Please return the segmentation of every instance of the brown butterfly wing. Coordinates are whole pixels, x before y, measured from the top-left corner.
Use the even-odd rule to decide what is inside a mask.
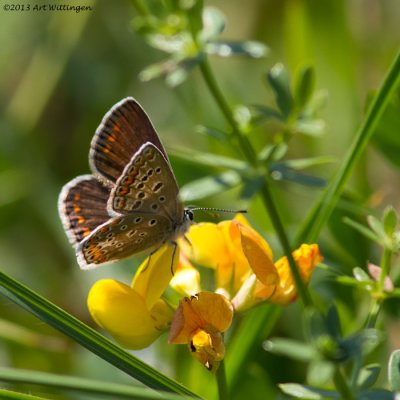
[[[114,183],[123,171],[125,167],[143,143],[150,142],[154,144],[163,154],[166,160],[168,160],[167,155],[155,130],[148,116],[135,99],[129,97],[124,99],[112,107],[110,111],[105,115],[92,140],[89,158],[90,167],[95,175],[104,178],[108,181]]]
[[[71,243],[75,245],[91,234],[91,232],[110,218],[106,206],[110,193],[110,189],[101,184],[93,175],[82,175],[74,179],[65,185],[62,190],[59,197],[58,206],[59,214],[68,237]]]
[[[152,143],[148,142],[143,144],[127,165],[111,191],[108,206],[110,213],[126,214],[134,212],[151,213],[162,215],[168,218],[175,223],[180,223],[184,217],[184,210],[183,205],[179,197],[179,189],[172,170],[169,164],[160,151]]]
[[[100,264],[116,262],[125,258],[158,248],[167,241],[173,231],[173,227],[171,221],[167,218],[161,215],[151,214],[133,213],[128,215],[118,216],[112,218],[97,228],[77,246],[76,251],[79,264],[82,269],[87,269],[95,267]]]

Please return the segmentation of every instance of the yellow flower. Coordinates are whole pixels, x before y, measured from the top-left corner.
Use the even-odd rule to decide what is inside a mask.
[[[227,330],[231,324],[233,316],[233,308],[230,302],[222,295],[211,292],[201,292],[196,295],[189,298],[187,297],[181,300],[171,325],[169,339],[169,343],[182,344],[188,344],[191,355],[203,364],[210,371],[215,372],[219,365],[225,354],[225,347],[221,335],[221,333]]]
[[[95,283],[89,292],[88,301],[88,308],[95,322],[109,333],[113,338],[125,348],[136,349],[141,349],[150,345],[161,333],[167,329],[173,317],[174,311],[164,300],[160,298],[172,278],[171,265],[174,247],[165,246],[144,261],[138,270],[131,286],[109,279],[101,280]],[[178,263],[178,257],[174,257],[173,269],[176,270]]]
[[[223,221],[217,224],[211,223],[205,223],[196,225],[192,225],[189,231],[186,235],[191,244],[184,240],[180,240],[180,246],[183,252],[189,259],[197,264],[215,269],[217,289],[221,290],[229,296],[231,296],[240,288],[251,272],[251,268],[249,263],[243,252],[240,234],[236,224],[239,223],[250,228],[247,221],[241,213],[232,220]],[[272,253],[265,241],[266,246],[272,255]],[[274,265],[271,258],[270,264]]]
[[[200,286],[200,276],[199,272],[190,262],[182,252],[180,251],[178,268],[169,284],[175,291],[184,296],[191,296],[201,291]]]
[[[272,251],[268,244],[248,223],[242,215],[238,215],[231,221],[223,221],[218,224],[206,223],[192,226],[187,236],[191,245],[181,240],[180,244],[183,252],[193,262],[216,269],[217,292],[226,294],[228,298],[233,298],[232,302],[236,310],[244,310],[261,301],[267,301],[285,306],[296,299],[297,291],[285,256],[274,264]],[[317,244],[308,245],[303,244],[293,255],[304,283],[307,284],[315,267],[322,259]]]
[[[255,290],[255,300],[264,300],[268,298],[271,303],[282,305],[286,305],[296,300],[297,296],[297,292],[293,278],[290,269],[287,258],[286,256],[279,259],[275,264],[277,270],[279,275],[280,281],[278,285],[271,295],[271,288],[258,281]],[[299,248],[292,253],[300,273],[302,279],[305,284],[308,284],[315,266],[323,260],[317,244],[308,245],[303,243]]]

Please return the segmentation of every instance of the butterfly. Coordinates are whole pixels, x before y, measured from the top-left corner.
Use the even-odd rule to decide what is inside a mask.
[[[65,230],[70,241],[74,245],[79,266],[83,269],[93,268],[101,264],[112,263],[145,252],[153,252],[166,243],[176,246],[176,240],[185,234],[193,220],[193,210],[184,207],[179,195],[179,188],[166,152],[148,116],[135,99],[128,97],[115,104],[104,117],[91,142],[89,157],[89,163],[92,174],[78,176],[63,187],[58,200],[58,210]]]

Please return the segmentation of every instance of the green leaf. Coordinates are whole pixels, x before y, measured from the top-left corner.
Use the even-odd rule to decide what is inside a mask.
[[[372,282],[372,280],[370,276],[364,270],[359,267],[355,267],[353,270],[353,274],[356,280],[360,282]]]
[[[0,271],[0,292],[11,300],[43,321],[66,335],[92,352],[126,373],[148,386],[156,389],[170,391],[195,397],[196,395],[180,384],[169,378],[129,353],[77,319],[20,283]]]
[[[47,387],[52,387],[64,390],[81,392],[93,395],[98,395],[102,397],[110,397],[114,399],[121,399],[156,400],[161,398],[167,400],[182,400],[183,396],[165,392],[159,392],[149,389],[101,381],[83,378],[41,372],[37,371],[6,368],[0,368],[0,381],[18,383],[41,385]]]
[[[239,105],[234,108],[233,113],[235,120],[237,123],[241,131],[242,132],[246,134],[247,133],[251,130],[251,123],[252,117],[249,108],[243,105]]]
[[[221,11],[214,7],[204,7],[202,18],[203,22],[203,28],[198,34],[199,40],[205,43],[214,38],[222,33],[225,27],[226,21],[224,14]]]
[[[0,390],[0,398],[3,399],[22,400],[46,400],[45,398],[36,396],[23,394],[7,390],[1,389]]]
[[[297,183],[309,186],[320,187],[325,186],[325,180],[319,177],[308,174],[302,173],[295,170],[287,167],[285,162],[274,162],[270,164],[270,171],[271,177],[275,180],[283,180],[292,181]]]
[[[311,97],[314,90],[315,78],[315,72],[313,66],[303,66],[295,75],[293,93],[294,91],[294,99],[297,106],[301,109],[307,104]]]
[[[232,158],[211,153],[205,153],[196,151],[189,149],[179,149],[175,148],[173,149],[169,149],[168,154],[174,157],[180,158],[180,159],[197,164],[214,167],[231,169],[240,172],[244,172],[250,169],[250,167],[247,162],[237,159]]]
[[[207,126],[199,125],[195,127],[195,132],[204,135],[206,135],[221,142],[222,143],[226,143],[229,139],[229,135],[224,132],[224,131],[209,127]]]
[[[228,171],[214,176],[207,176],[190,182],[186,184],[181,187],[180,193],[182,200],[186,202],[190,202],[212,196],[223,192],[234,187],[239,185],[242,180],[240,176],[237,172],[232,171]]]
[[[317,156],[317,157],[298,159],[285,160],[285,161],[281,162],[288,167],[294,169],[299,170],[313,167],[325,164],[330,163],[336,162],[338,160],[334,157],[328,156]]]
[[[373,350],[381,343],[383,338],[381,334],[375,329],[366,329],[341,341],[341,346],[346,352],[348,358],[353,358],[367,355]]]
[[[290,80],[288,72],[284,65],[280,63],[274,65],[268,73],[267,76],[271,86],[274,90],[277,104],[283,115],[286,118],[291,114],[293,106],[293,100],[291,91],[290,86]]]
[[[217,55],[223,57],[228,57],[232,55],[244,55],[248,56],[252,58],[260,58],[268,56],[269,51],[268,47],[261,42],[251,41],[240,42],[228,41],[213,41],[206,44],[205,49],[206,52],[211,55]]]
[[[309,364],[307,372],[307,381],[311,386],[315,386],[320,387],[325,385],[332,380],[335,370],[335,365],[331,361],[323,360],[315,360]]]
[[[381,366],[378,364],[369,364],[361,369],[357,381],[357,385],[360,390],[365,390],[371,387],[376,381],[378,377],[381,370]]]
[[[267,351],[272,353],[301,361],[307,362],[311,361],[317,357],[318,355],[314,348],[306,343],[290,339],[282,338],[276,338],[263,342],[263,348]]]
[[[393,237],[392,236],[395,231],[397,223],[397,215],[393,207],[390,206],[385,209],[383,219],[383,223],[384,229],[386,233],[389,237]]]
[[[288,150],[288,145],[284,142],[278,143],[280,144],[267,145],[262,149],[258,155],[258,158],[260,162],[266,162],[276,160],[274,161],[279,160],[283,157],[284,157]]]
[[[388,377],[390,388],[394,391],[399,392],[400,390],[400,350],[394,350],[391,354],[389,359],[388,368]]]
[[[259,124],[267,120],[274,118],[278,120],[283,122],[283,118],[281,114],[273,108],[263,105],[254,104],[249,106],[250,109],[253,116],[253,121],[254,123]]]
[[[372,241],[376,242],[377,243],[382,243],[382,242],[381,238],[372,231],[363,225],[347,217],[345,217],[344,219],[343,217],[343,222],[350,226],[359,232]]]
[[[356,400],[395,400],[396,398],[396,394],[382,389],[377,389],[371,391],[365,392],[361,392],[357,394]]]
[[[325,121],[321,119],[309,119],[311,120],[298,119],[291,125],[291,129],[297,133],[311,136],[318,137],[325,133],[326,127]]]
[[[379,237],[383,239],[386,237],[386,233],[382,223],[379,219],[374,216],[371,215],[367,217],[367,220],[368,224],[370,227],[378,236]]]
[[[260,190],[265,183],[265,177],[262,175],[256,175],[246,179],[242,189],[240,193],[240,198],[244,200],[248,200],[251,199],[260,192]]]
[[[310,400],[317,400],[338,399],[342,399],[339,393],[335,391],[330,390],[326,390],[315,388],[309,386],[292,383],[286,383],[284,384],[280,384],[278,385],[282,392],[293,397],[298,398]]]

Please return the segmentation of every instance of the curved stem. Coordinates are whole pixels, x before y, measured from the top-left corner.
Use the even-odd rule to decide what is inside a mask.
[[[341,395],[341,399],[344,400],[353,400],[354,398],[350,388],[339,367],[336,367],[336,368],[333,379],[335,384],[335,386]]]
[[[205,61],[199,65],[204,79],[210,91],[219,107],[224,115],[232,130],[232,134],[237,141],[244,155],[249,163],[255,167],[258,166],[257,156],[255,151],[247,137],[242,134],[234,118],[231,108],[223,95],[218,85],[207,60],[203,60]],[[302,281],[296,264],[293,258],[288,238],[287,236],[277,209],[273,200],[270,190],[267,176],[265,176],[261,194],[265,205],[284,252],[287,257],[292,274],[301,300],[304,306],[312,305],[311,297]]]
[[[218,388],[219,400],[228,400],[229,396],[227,382],[225,369],[224,360],[222,360],[216,372],[216,376],[217,384]]]

